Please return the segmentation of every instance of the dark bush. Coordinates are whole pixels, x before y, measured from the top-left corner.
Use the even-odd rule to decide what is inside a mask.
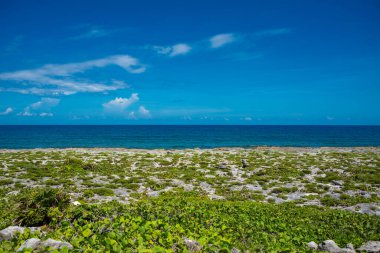
[[[33,188],[22,191],[17,198],[18,203],[16,209],[17,215],[16,222],[23,226],[39,226],[49,224],[52,219],[51,213],[54,211],[62,212],[67,208],[70,202],[70,198],[68,194],[64,192],[60,189],[48,188]]]

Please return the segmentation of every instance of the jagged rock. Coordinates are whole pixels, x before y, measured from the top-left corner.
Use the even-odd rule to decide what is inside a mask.
[[[333,180],[331,181],[334,185],[341,186],[344,184],[344,181],[340,180]]]
[[[231,253],[240,253],[240,250],[234,247],[234,248],[231,249]]]
[[[14,226],[10,226],[0,231],[0,241],[6,240],[10,240],[11,239],[18,233],[24,233],[25,229],[27,229],[27,227]],[[41,228],[35,227],[29,227],[30,231],[33,232],[34,232],[40,229]]]
[[[326,251],[330,253],[355,253],[355,251],[353,248],[352,244],[348,244],[347,247],[348,248],[341,248],[332,240],[326,240],[319,245],[318,248],[321,251]]]
[[[41,242],[40,246],[41,245],[43,247],[51,247],[53,249],[60,249],[64,247],[67,247],[69,249],[73,249],[73,247],[70,243],[59,241],[52,239],[51,240],[50,238],[45,241]]]
[[[189,238],[184,238],[184,242],[187,248],[190,252],[197,252],[201,251],[202,247],[197,241],[188,239]]]
[[[380,253],[380,241],[368,241],[359,248],[358,247],[358,251],[362,252],[363,251],[370,253]]]
[[[353,244],[350,243],[346,245],[346,249],[349,249],[355,252],[355,248],[354,248]]]
[[[245,168],[249,166],[249,165],[246,159],[242,159],[241,161],[242,163],[242,167]]]
[[[23,250],[28,248],[33,249],[37,249],[41,242],[41,240],[37,238],[32,238],[27,240],[20,246],[21,247],[17,250],[19,251],[23,251]]]
[[[66,247],[69,249],[73,249],[73,246],[69,243],[55,240],[51,239],[50,238],[45,241],[41,241],[41,240],[36,238],[32,238],[27,240],[19,247],[18,251],[21,251],[26,248],[30,248],[34,250],[37,249],[49,248],[54,250],[57,249],[61,249],[65,247]]]
[[[307,245],[310,249],[315,250],[319,249],[318,248],[317,242],[316,244],[314,241],[312,241],[307,244]]]
[[[223,170],[227,169],[227,165],[223,163],[224,164],[220,164],[218,167],[218,168]]]

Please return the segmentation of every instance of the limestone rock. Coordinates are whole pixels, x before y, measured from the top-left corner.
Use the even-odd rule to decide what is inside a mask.
[[[67,247],[69,249],[73,249],[73,247],[70,243],[59,241],[52,239],[51,240],[50,238],[45,241],[42,241],[40,245],[43,247],[51,247],[53,249],[60,249],[64,247]]]
[[[37,238],[31,238],[27,240],[20,246],[21,247],[17,250],[19,251],[23,251],[25,249],[29,248],[34,249],[38,248],[39,244],[40,246],[41,240]]]
[[[358,251],[362,252],[363,251],[370,253],[380,253],[380,241],[368,241],[359,248],[358,247]]]
[[[310,249],[315,250],[319,249],[318,248],[317,242],[316,244],[314,241],[312,241],[307,244],[307,245]]]
[[[30,248],[34,250],[40,250],[44,248],[49,248],[54,250],[59,249],[66,247],[69,249],[73,249],[73,246],[69,243],[55,240],[51,239],[50,238],[44,241],[39,240],[41,239],[34,238],[32,238],[25,241],[18,250],[18,251],[22,251],[27,248]]]
[[[348,244],[346,248],[341,248],[332,240],[326,240],[319,245],[318,248],[321,251],[326,251],[330,253],[355,253],[355,251],[352,244]]]
[[[223,170],[227,169],[227,165],[224,163],[223,163],[219,165],[218,168]]]
[[[10,226],[0,231],[0,241],[7,240],[9,240],[13,238],[18,233],[24,233],[25,229],[27,229],[27,227],[14,226]],[[41,228],[35,227],[29,227],[30,231],[33,232],[34,232],[40,229]]]
[[[197,241],[186,238],[184,238],[184,242],[187,248],[190,252],[197,252],[201,251],[202,247]]]

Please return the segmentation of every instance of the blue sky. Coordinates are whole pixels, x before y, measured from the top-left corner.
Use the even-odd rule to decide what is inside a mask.
[[[380,124],[380,2],[375,0],[287,1],[213,1],[209,0],[177,1],[32,1],[2,0],[0,6],[0,124],[350,124]]]

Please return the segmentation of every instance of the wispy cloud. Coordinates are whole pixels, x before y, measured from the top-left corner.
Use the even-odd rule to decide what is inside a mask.
[[[39,116],[44,117],[51,117],[55,115],[53,113],[49,113],[43,112],[44,113],[40,113]]]
[[[137,93],[133,93],[129,98],[116,97],[115,99],[111,100],[106,103],[103,104],[104,109],[109,112],[116,113],[120,113],[122,112],[131,105],[139,101],[139,97]]]
[[[150,111],[143,106],[140,106],[139,109],[139,113],[141,117],[146,118],[150,118],[151,116]]]
[[[192,47],[187,44],[183,43],[179,43],[172,46],[162,47],[164,46],[153,46],[153,49],[159,54],[167,55],[171,57],[177,56],[180,55],[184,55],[190,52],[192,48]]]
[[[335,117],[330,116],[326,116],[326,119],[330,121],[335,120]]]
[[[0,80],[14,81],[26,85],[34,87],[22,88],[1,88],[0,91],[6,91],[23,93],[42,94],[63,94],[67,95],[79,92],[102,92],[120,89],[125,87],[124,82],[115,80],[109,84],[93,82],[88,80],[82,81],[77,81],[72,79],[72,74],[81,73],[93,68],[101,68],[111,65],[115,65],[120,67],[131,73],[137,74],[145,71],[145,65],[140,64],[139,60],[128,55],[115,55],[109,57],[93,60],[75,63],[59,64],[49,64],[37,69],[25,70],[12,72],[0,73]]]
[[[94,25],[86,23],[85,24],[81,24],[73,26],[67,27],[68,29],[73,30],[79,35],[77,35],[67,38],[70,40],[78,40],[87,39],[98,38],[108,36],[121,31],[128,29],[129,28],[120,28],[114,29],[98,25]]]
[[[266,37],[275,36],[279,35],[288,34],[292,32],[292,29],[288,28],[280,28],[278,29],[271,29],[259,31],[254,33],[253,35],[257,37]]]
[[[33,103],[26,107],[25,107],[23,111],[17,114],[19,116],[34,116],[38,115],[42,117],[51,116],[54,114],[50,112],[51,108],[55,107],[56,106],[60,103],[60,99],[54,98],[42,98],[40,101]]]
[[[139,106],[137,111],[133,111],[127,108],[133,107],[134,104],[138,103],[140,99],[137,93],[133,93],[129,98],[118,97],[103,104],[104,112],[108,115],[106,116],[111,116],[119,118],[137,119],[140,118],[151,118],[151,114],[149,110],[147,109],[142,105]]]
[[[10,114],[14,111],[13,108],[9,107],[4,110],[5,111],[0,112],[0,115],[6,115]]]
[[[87,39],[101,37],[108,36],[106,35],[110,34],[110,31],[105,29],[101,27],[95,27],[97,26],[93,27],[92,27],[81,34],[77,36],[72,37],[69,39],[78,40],[83,39]]]
[[[223,33],[214,35],[208,38],[195,41],[188,43],[181,43],[170,46],[146,46],[145,48],[153,49],[156,53],[169,56],[170,57],[181,55],[185,55],[192,51],[202,52],[206,52],[211,49],[218,49],[230,44],[235,43],[241,43],[243,46],[248,44],[251,46],[253,42],[263,38],[287,34],[291,33],[293,30],[289,28],[279,28],[277,29],[273,29],[263,30],[248,34],[234,33]],[[248,59],[252,59],[251,55]],[[244,57],[245,59],[248,57]]]
[[[212,37],[210,39],[211,48],[218,48],[231,43],[235,41],[236,40],[236,36],[234,34],[230,33],[225,33],[227,34],[219,34]]]

